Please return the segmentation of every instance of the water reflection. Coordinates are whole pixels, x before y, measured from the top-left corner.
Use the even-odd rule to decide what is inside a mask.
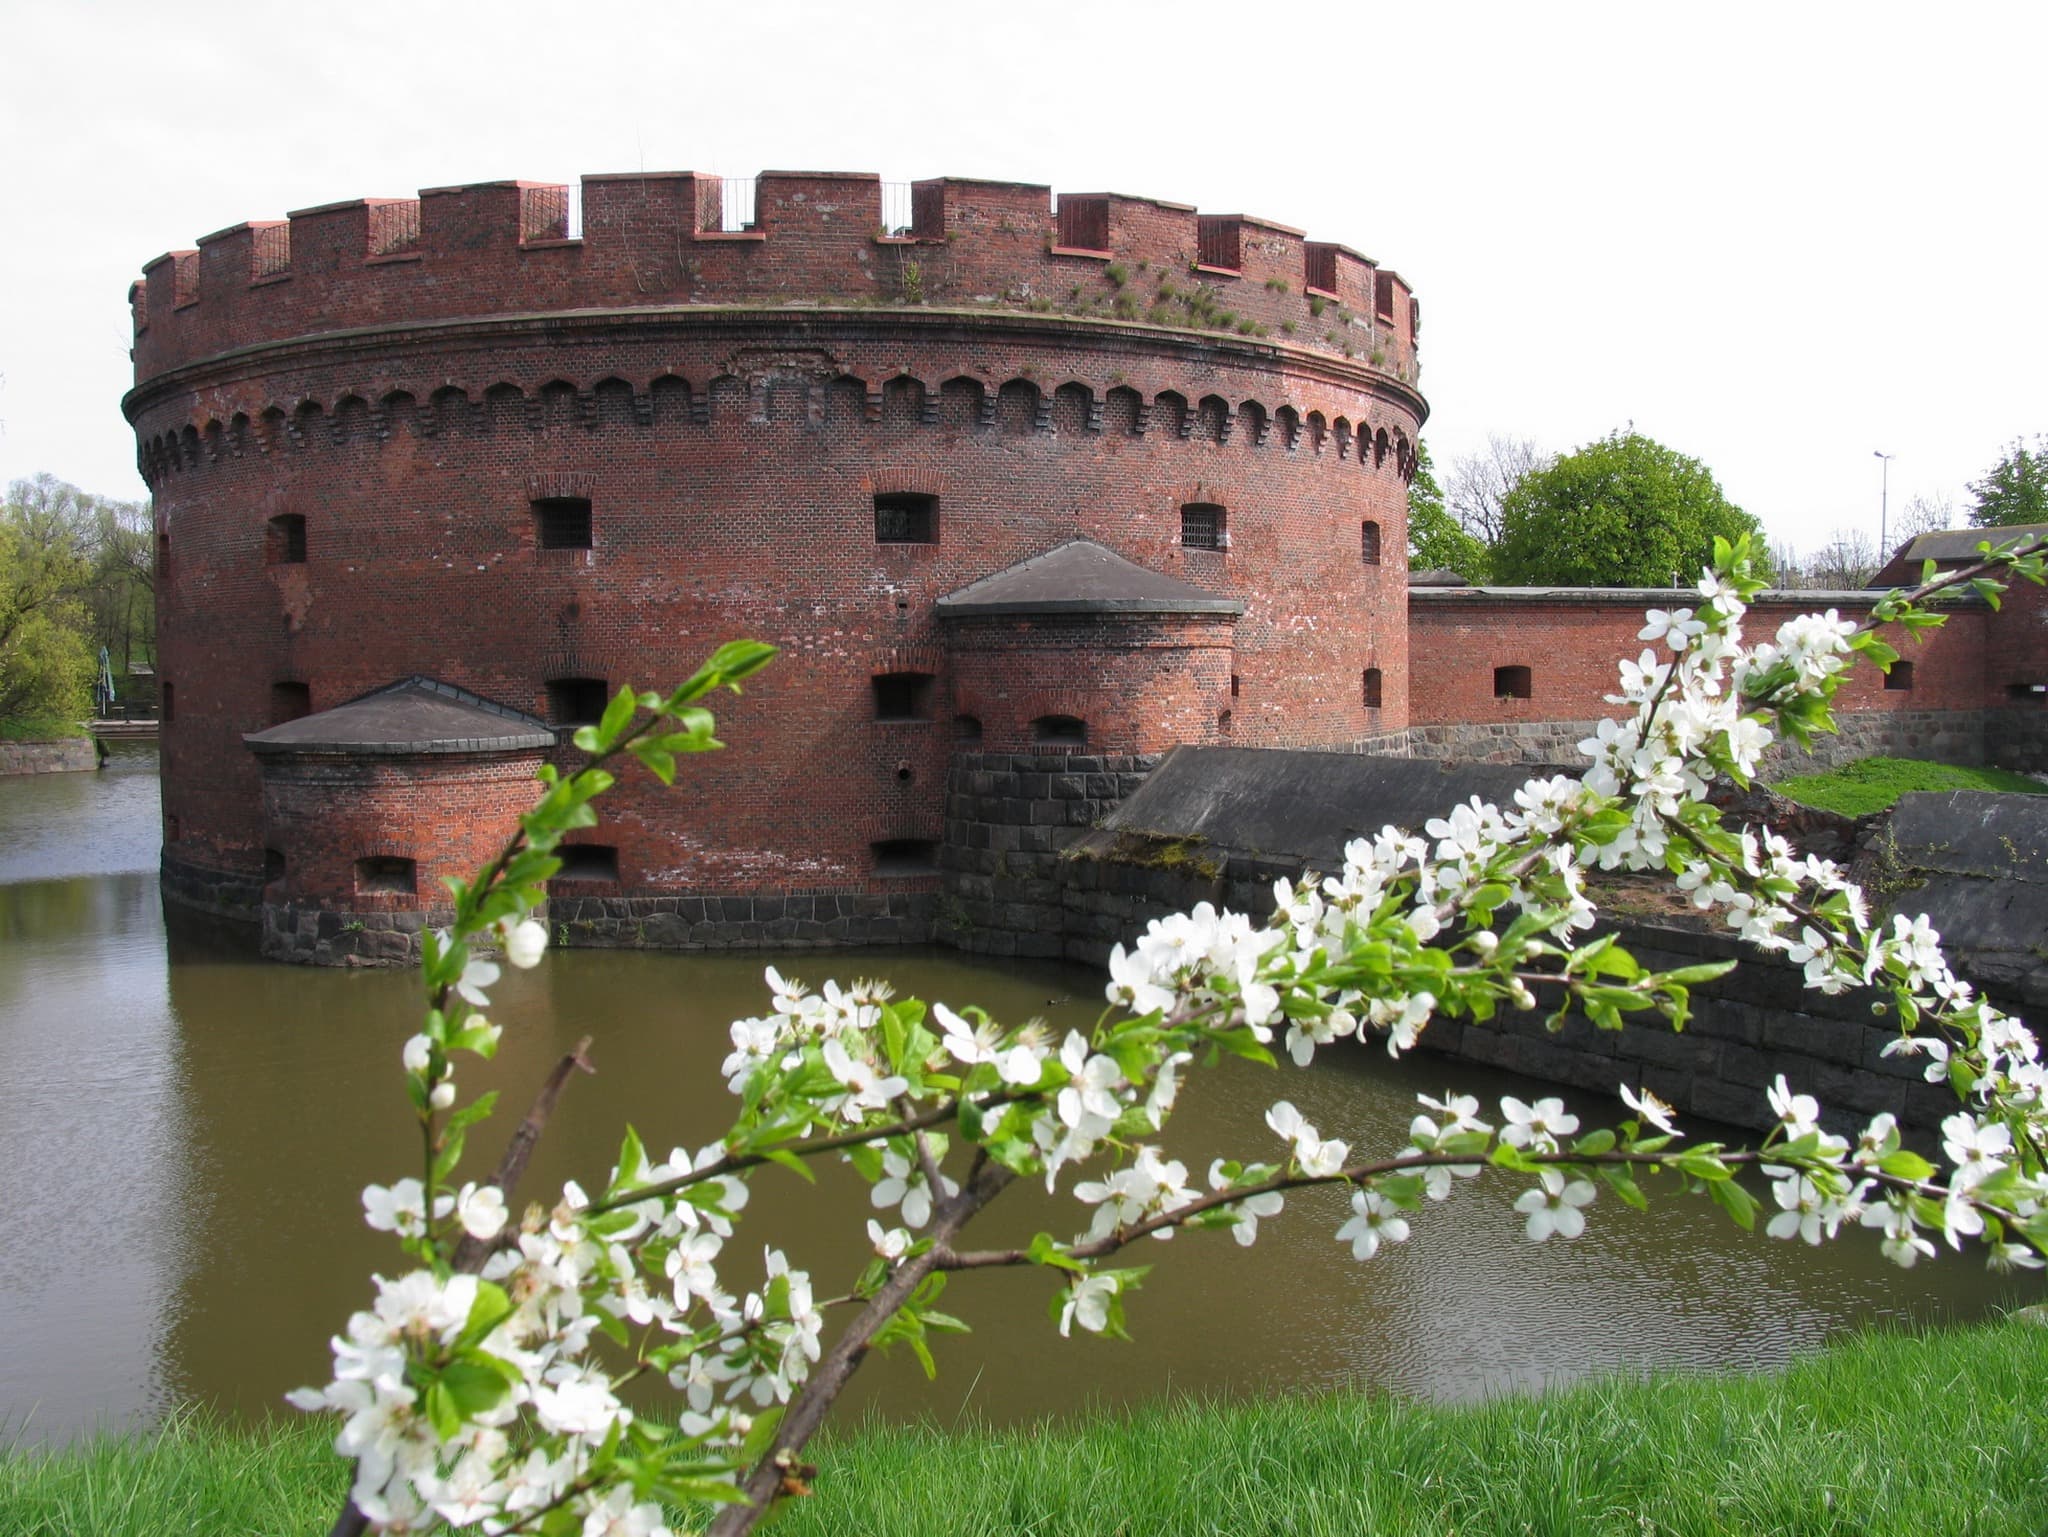
[[[155,851],[121,819],[156,814],[147,771],[0,783],[0,851],[23,821],[74,820],[28,861],[0,852],[0,1049],[0,1156],[14,1177],[0,1187],[0,1413],[60,1436],[98,1416],[133,1419],[189,1396],[256,1413],[325,1369],[327,1335],[368,1298],[364,1277],[400,1256],[356,1219],[361,1185],[415,1168],[419,1154],[395,1073],[417,1007],[410,974],[308,971],[259,963],[242,928],[160,913],[151,873],[54,876],[66,853],[89,871]],[[910,1359],[869,1362],[854,1397],[898,1414],[973,1412],[1000,1420],[1178,1390],[1213,1393],[1352,1383],[1442,1399],[1617,1369],[1772,1365],[1842,1329],[1879,1318],[1970,1316],[2019,1294],[1962,1262],[1897,1272],[1860,1240],[1820,1252],[1743,1236],[1702,1206],[1666,1201],[1644,1217],[1603,1199],[1581,1241],[1526,1244],[1509,1188],[1480,1180],[1416,1221],[1414,1239],[1361,1267],[1332,1238],[1342,1200],[1302,1198],[1247,1251],[1222,1234],[1189,1235],[1135,1256],[1157,1265],[1131,1309],[1134,1343],[1060,1342],[1046,1314],[1047,1279],[1026,1273],[967,1277],[948,1297],[977,1333],[941,1344],[941,1380],[930,1387]],[[567,952],[498,989],[505,1050],[472,1084],[505,1088],[508,1124],[556,1057],[584,1033],[595,1035],[599,1076],[574,1083],[535,1162],[529,1191],[602,1180],[627,1119],[659,1150],[712,1140],[729,1115],[718,1072],[728,1019],[761,1007],[760,959]],[[1276,1075],[1239,1062],[1192,1078],[1173,1129],[1183,1156],[1272,1156],[1263,1107],[1285,1092],[1326,1132],[1365,1147],[1399,1147],[1418,1090],[1528,1091],[1507,1078],[1443,1062],[1355,1052],[1309,1074]],[[766,1170],[755,1215],[729,1250],[732,1284],[751,1281],[762,1241],[785,1243],[828,1294],[850,1279],[864,1251],[865,1191],[842,1170],[827,1169],[816,1188]],[[805,976],[881,969],[922,996],[981,1001],[1002,1016],[1086,1023],[1099,981],[1071,967],[990,967],[940,951],[791,960]],[[979,1244],[1079,1226],[1073,1205],[1021,1188],[990,1214]]]

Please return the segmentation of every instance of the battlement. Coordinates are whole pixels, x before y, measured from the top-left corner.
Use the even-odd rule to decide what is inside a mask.
[[[286,219],[236,224],[148,262],[131,290],[137,383],[227,352],[329,332],[520,314],[684,306],[809,307],[875,306],[1036,313],[1208,334],[1338,355],[1413,384],[1419,307],[1401,276],[1346,246],[1306,239],[1303,231],[1254,216],[1202,214],[1189,205],[1111,193],[1054,194],[1044,185],[947,178],[893,185],[870,173],[771,171],[743,180],[683,171],[585,176],[578,185],[504,181],[426,189],[413,199],[365,198],[293,211]]]

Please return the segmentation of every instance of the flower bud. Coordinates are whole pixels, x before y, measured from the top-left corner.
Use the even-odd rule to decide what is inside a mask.
[[[530,969],[538,964],[545,950],[548,937],[546,927],[538,921],[528,918],[511,927],[504,935],[504,956],[510,964],[519,969]]]
[[[403,1050],[403,1065],[408,1072],[419,1075],[425,1075],[430,1068],[431,1042],[425,1034],[415,1034],[406,1043]]]
[[[455,1097],[455,1087],[452,1081],[445,1080],[435,1086],[429,1097],[429,1103],[434,1110],[446,1110],[453,1104]]]

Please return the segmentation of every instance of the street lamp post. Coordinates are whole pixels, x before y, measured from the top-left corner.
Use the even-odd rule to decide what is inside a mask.
[[[1874,450],[1873,455],[1881,460],[1881,508],[1879,560],[1881,564],[1889,559],[1888,534],[1888,475],[1889,461],[1894,455]]]

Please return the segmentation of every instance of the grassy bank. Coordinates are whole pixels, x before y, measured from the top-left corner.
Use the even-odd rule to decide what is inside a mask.
[[[1851,816],[1860,816],[1889,809],[1902,794],[1923,791],[1978,790],[2048,795],[2048,784],[2000,769],[1963,767],[1922,760],[1873,757],[1855,761],[1827,773],[1799,776],[1774,783],[1771,788],[1798,803]]]
[[[0,741],[19,742],[45,742],[75,739],[86,735],[81,722],[75,719],[17,719],[13,720],[0,720]]]
[[[1459,1409],[1420,1408],[1374,1397],[1338,1396],[1226,1406],[1175,1405],[1006,1432],[870,1426],[815,1448],[817,1493],[773,1525],[778,1537],[994,1537],[1182,1537],[1193,1534],[1356,1537],[1360,1534],[1806,1534],[2015,1534],[2048,1531],[2048,1328],[2009,1322],[1914,1337],[1880,1335],[1849,1341],[1769,1377],[1678,1377],[1607,1383]],[[52,1457],[0,1456],[0,1530],[18,1537],[325,1532],[342,1479],[317,1425],[249,1433],[187,1417],[151,1441],[109,1439]]]

